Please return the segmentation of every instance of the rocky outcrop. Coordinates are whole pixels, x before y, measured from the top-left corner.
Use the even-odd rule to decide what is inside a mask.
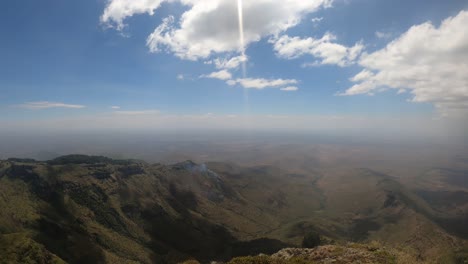
[[[263,255],[233,258],[228,264],[275,264],[295,264],[299,263],[306,264],[310,263],[317,264],[327,264],[332,263],[336,264],[359,263],[365,263],[394,264],[403,263],[407,264],[416,263],[422,263],[417,261],[410,256],[398,250],[384,248],[377,244],[362,244],[351,243],[344,245],[325,245],[313,248],[285,248],[270,256]]]

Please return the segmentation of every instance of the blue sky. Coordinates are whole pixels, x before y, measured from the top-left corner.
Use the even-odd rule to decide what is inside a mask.
[[[48,1],[25,0],[21,1],[1,1],[0,6],[0,28],[3,37],[0,43],[0,119],[16,122],[75,118],[106,114],[152,114],[173,116],[194,115],[221,115],[342,116],[396,118],[411,116],[432,117],[468,107],[467,79],[461,73],[447,78],[456,79],[438,92],[440,79],[434,79],[442,70],[431,66],[425,58],[439,59],[442,55],[445,69],[461,64],[456,58],[467,58],[466,41],[467,29],[460,26],[468,16],[463,10],[468,10],[468,2],[460,0],[389,1],[379,0],[316,0],[309,6],[297,1],[265,1],[265,12],[258,12],[262,7],[245,0],[243,4],[243,20],[246,33],[245,57],[246,76],[242,72],[242,63],[232,68],[215,67],[214,60],[235,58],[242,55],[241,44],[226,39],[222,34],[238,39],[240,35],[223,16],[229,16],[230,6],[221,0],[205,2],[219,4],[218,8],[208,7],[201,11],[193,11],[205,1],[134,1],[142,4],[132,4],[128,0]],[[153,43],[156,50],[147,42],[148,38],[167,16],[174,16],[174,23],[164,28]],[[458,45],[437,49],[423,48],[425,42],[440,47],[440,36],[463,36],[451,39]],[[404,61],[397,60],[394,69],[381,65],[380,61],[392,60],[404,56]],[[349,80],[362,71],[373,74],[353,81]],[[420,66],[412,76],[400,76],[413,69],[411,62]],[[230,74],[221,78],[202,77],[219,72]],[[191,12],[192,20],[186,19],[184,28],[182,14]],[[283,20],[285,24],[272,26],[270,21]],[[446,19],[452,19],[444,29],[440,24]],[[385,50],[392,41],[396,42],[393,49]],[[274,80],[282,80],[285,84],[273,85]],[[429,21],[433,28],[420,26]],[[394,70],[406,68],[410,69],[402,73]],[[288,24],[291,18],[295,18],[295,25]],[[190,50],[191,46],[199,45],[199,49]],[[263,88],[259,81],[269,82]],[[251,87],[242,80],[251,80]],[[238,15],[238,10],[233,10],[232,16]],[[412,27],[417,27],[413,32],[407,31]],[[351,56],[353,46],[357,52]],[[295,91],[282,91],[287,87]],[[200,17],[211,18],[208,22]],[[406,52],[401,47],[410,47]]]

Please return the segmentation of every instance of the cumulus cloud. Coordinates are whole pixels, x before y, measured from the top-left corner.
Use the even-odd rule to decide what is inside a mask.
[[[468,11],[461,11],[458,15],[445,19],[438,28],[429,22],[413,26],[406,32],[382,49],[369,54],[363,54],[360,59],[359,64],[365,68],[350,80],[357,83],[341,94],[343,95],[370,94],[387,89],[396,89],[401,92],[406,91],[412,93],[412,102],[426,102],[433,103],[438,109],[453,109],[468,108],[468,37],[466,33],[468,22]]]
[[[285,0],[279,4],[276,0],[242,1],[242,23],[239,20],[238,2],[230,0],[143,0],[139,1],[127,0],[108,0],[105,10],[101,17],[101,22],[118,30],[124,30],[126,18],[141,14],[153,15],[163,2],[179,2],[184,6],[185,10],[180,17],[166,16],[163,20],[147,38],[146,43],[151,52],[164,52],[172,54],[182,59],[191,60],[205,59],[205,64],[214,65],[219,71],[200,77],[221,79],[232,85],[239,84],[246,88],[262,89],[268,87],[280,87],[296,83],[297,81],[279,79],[275,80],[259,79],[232,79],[231,72],[247,61],[248,57],[244,53],[245,49],[250,44],[265,38],[276,39],[287,30],[299,24],[305,16],[322,8],[329,8],[334,0]],[[334,58],[325,51],[321,51],[324,63],[332,62]],[[314,18],[312,23],[318,23],[323,18]],[[178,80],[185,76],[179,75]],[[241,23],[243,29],[238,28]],[[243,38],[241,42],[241,31]]]
[[[354,46],[350,47],[335,43],[336,38],[337,37],[330,33],[326,33],[322,38],[318,39],[310,37],[306,38],[292,37],[284,35],[276,39],[272,39],[270,40],[278,57],[288,59],[294,59],[306,55],[310,55],[319,60],[311,65],[334,64],[343,67],[352,64],[358,57],[361,53],[364,47],[363,43],[356,43]],[[309,64],[304,66],[310,66]]]
[[[150,15],[154,15],[154,10],[157,9],[164,0],[108,0],[105,10],[100,19],[102,23],[106,24],[107,26],[114,27],[119,30],[122,30],[124,27],[124,20],[129,17],[138,14],[146,13]]]
[[[182,15],[178,21],[172,16],[167,17],[163,21],[147,39],[147,44],[151,52],[168,51],[183,59],[195,60],[201,58],[206,58],[213,54],[229,52],[240,52],[242,49],[239,38],[239,27],[237,1],[225,0],[180,0],[184,5],[188,6],[188,10]],[[298,24],[305,15],[315,11],[322,7],[330,7],[332,0],[286,0],[279,3],[274,0],[264,0],[260,1],[243,1],[243,30],[245,47],[267,36],[275,36]],[[157,4],[150,0],[147,9],[135,8],[135,13],[152,12]],[[119,21],[125,12],[114,12],[119,15],[114,18],[109,16],[108,20],[115,20]],[[112,1],[106,10],[112,5]]]
[[[34,110],[48,109],[51,108],[60,108],[79,109],[87,107],[83,105],[69,104],[68,104],[57,102],[40,101],[38,102],[29,102],[22,104],[18,105],[18,107]]]
[[[287,87],[282,88],[279,90],[286,91],[297,91],[299,88],[295,86],[289,86]]]
[[[298,83],[298,81],[294,79],[274,79],[252,78],[240,78],[242,79],[233,80],[229,80],[227,83],[230,85],[240,84],[241,86],[245,88],[256,89],[261,89],[275,87],[279,87]]]
[[[232,78],[232,74],[229,71],[225,70],[220,70],[222,71],[213,72],[207,75],[202,75],[199,77],[204,78],[210,78],[222,80],[230,80]]]

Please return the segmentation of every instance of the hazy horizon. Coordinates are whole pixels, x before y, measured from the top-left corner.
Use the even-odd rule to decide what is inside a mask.
[[[417,140],[440,143],[465,144],[468,132],[468,64],[466,25],[468,21],[468,5],[466,1],[370,1],[318,0],[308,1],[290,0],[281,5],[274,1],[250,2],[217,0],[212,2],[196,1],[143,1],[109,0],[59,4],[53,1],[43,4],[29,0],[20,4],[9,1],[3,3],[0,13],[1,29],[6,37],[0,44],[0,123],[0,133],[21,134],[31,130],[37,133],[124,133],[221,132],[260,133],[266,131],[282,133],[302,133],[362,136],[381,140],[408,141]]]

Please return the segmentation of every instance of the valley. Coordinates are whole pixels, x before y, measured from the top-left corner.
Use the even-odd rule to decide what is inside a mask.
[[[20,237],[50,263],[66,262],[71,263],[176,263],[193,258],[203,263],[214,260],[225,261],[237,256],[256,255],[260,253],[272,254],[283,248],[300,246],[303,238],[309,232],[319,232],[323,243],[341,245],[351,242],[362,243],[376,242],[414,257],[418,262],[455,263],[455,256],[466,253],[468,229],[466,225],[468,202],[468,189],[456,181],[462,181],[462,165],[455,171],[435,168],[418,177],[402,179],[373,169],[331,166],[325,162],[305,163],[292,169],[282,165],[250,165],[219,161],[198,163],[189,160],[172,164],[150,163],[139,160],[118,160],[101,156],[69,155],[46,161],[27,159],[8,159],[0,162],[0,228],[2,245],[12,258],[20,257],[21,247],[5,243],[13,236]]]

